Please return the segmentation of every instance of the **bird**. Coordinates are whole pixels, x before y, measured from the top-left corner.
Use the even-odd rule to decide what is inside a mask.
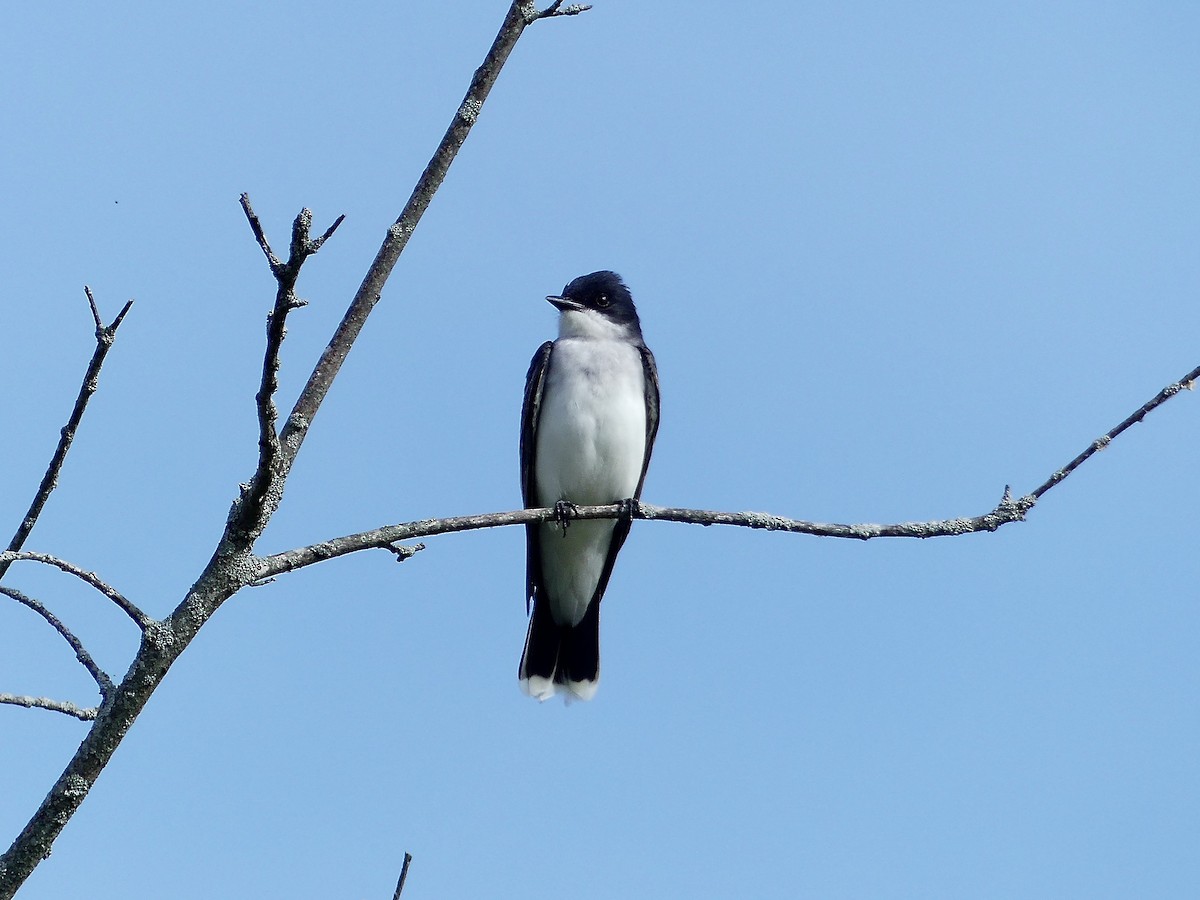
[[[519,668],[520,685],[525,693],[543,702],[561,691],[566,699],[591,700],[599,681],[599,609],[617,556],[628,535],[642,490],[659,424],[659,380],[654,356],[646,345],[630,290],[618,274],[605,269],[575,278],[558,294],[546,298],[559,312],[557,339],[543,343],[531,361],[525,384],[520,440],[520,473],[525,508],[555,508],[555,520],[526,525],[526,601],[529,624]],[[622,503],[622,515],[616,519],[570,520],[576,506]]]

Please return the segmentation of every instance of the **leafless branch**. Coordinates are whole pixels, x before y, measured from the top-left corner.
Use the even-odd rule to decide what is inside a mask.
[[[104,326],[95,300],[90,288],[84,287],[95,325],[96,346],[88,366],[73,409],[67,423],[61,430],[59,442],[31,504],[8,546],[8,551],[17,551],[21,549],[41,514],[50,495],[57,485],[59,475],[89,401],[98,388],[99,375],[105,359],[115,340],[116,332],[132,305],[132,300],[127,302],[110,325]],[[0,561],[0,580],[6,573],[11,561]]]
[[[144,632],[152,626],[155,621],[119,592],[102,580],[93,572],[84,569],[74,564],[51,555],[32,551],[0,551],[0,564],[24,560],[45,564],[59,569],[78,578],[97,590],[124,611],[138,626]]]
[[[170,667],[221,604],[257,578],[253,545],[276,508],[291,467],[314,418],[399,257],[471,129],[501,69],[526,26],[539,17],[534,5],[513,0],[497,35],[444,136],[396,222],[391,227],[349,308],[310,376],[276,442],[273,398],[285,312],[296,305],[294,271],[280,278],[279,270],[289,267],[275,256],[248,202],[243,204],[252,231],[280,283],[269,332],[257,405],[260,419],[260,452],[255,474],[234,502],[226,527],[210,560],[173,613],[161,622],[148,618],[109,587],[107,594],[143,627],[142,642],[130,668],[97,715],[93,727],[25,827],[0,859],[0,900],[10,900],[42,859],[47,857],[58,835],[73,815]],[[314,241],[307,241],[308,213],[304,211],[293,230],[293,252],[299,231],[305,230],[300,246],[311,256],[330,235],[333,227]],[[17,554],[6,559],[34,558]]]
[[[303,265],[310,256],[314,255],[345,219],[340,215],[319,238],[311,239],[312,212],[303,208],[293,222],[289,258],[281,263],[271,249],[260,222],[251,205],[248,194],[242,193],[240,202],[255,237],[267,258],[277,285],[276,300],[267,320],[267,337],[259,390],[255,396],[259,429],[259,457],[254,476],[243,492],[242,502],[235,508],[234,528],[254,538],[269,518],[281,494],[281,472],[278,465],[280,445],[277,429],[277,408],[275,402],[282,344],[286,334],[286,319],[290,311],[304,305],[294,291]]]
[[[37,708],[61,713],[78,719],[82,721],[94,721],[99,713],[96,707],[82,708],[68,701],[60,701],[49,698],[0,693],[0,704],[7,704],[30,708]],[[0,877],[4,872],[0,870]]]
[[[1014,499],[1007,485],[998,506],[980,515],[941,520],[887,524],[860,523],[852,524],[809,522],[761,512],[727,512],[637,504],[633,518],[708,526],[725,525],[826,537],[865,540],[877,538],[934,538],[997,530],[1003,525],[1024,520],[1028,512],[1049,489],[1063,480],[1096,452],[1167,400],[1200,379],[1200,366],[1170,385],[1060,469],[1033,493]],[[264,579],[353,552],[381,548],[395,552],[395,543],[441,534],[495,527],[551,521],[556,516],[552,507],[417,521],[388,526],[336,538],[258,559],[256,578]],[[583,519],[615,518],[625,513],[621,504],[577,507],[572,517]]]
[[[75,653],[77,659],[89,673],[98,685],[102,700],[107,698],[113,689],[111,678],[99,667],[77,637],[47,608],[40,602],[18,590],[5,586],[0,586],[0,593],[7,596],[37,613],[61,635]]]
[[[550,6],[536,14],[535,20],[554,17],[577,15],[592,8],[591,4],[573,4],[563,7],[563,0],[556,0]]]
[[[1054,473],[1041,485],[1030,494],[1035,501],[1061,481],[1098,451],[1105,448],[1118,436],[1133,425],[1142,421],[1146,415],[1183,390],[1193,390],[1196,381],[1200,378],[1200,365],[1178,380],[1166,386],[1153,397],[1107,433],[1095,441],[1082,451],[1068,464]]]
[[[248,193],[241,193],[239,200],[255,238],[267,259],[272,273],[278,277],[278,271],[283,266],[281,262],[272,250],[266,237],[260,221],[251,206]]]
[[[412,859],[412,855],[405,851],[402,866],[392,900],[399,900],[403,890]]]

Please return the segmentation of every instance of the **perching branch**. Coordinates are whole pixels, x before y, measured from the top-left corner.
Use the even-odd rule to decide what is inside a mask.
[[[8,546],[8,551],[17,551],[21,549],[37,521],[50,495],[57,485],[59,475],[89,401],[98,388],[98,378],[105,359],[115,340],[117,330],[133,304],[132,300],[127,302],[110,325],[106,326],[102,322],[96,302],[90,288],[84,287],[95,325],[96,346],[90,361],[68,422],[61,430],[59,442],[30,506]],[[0,580],[6,573],[12,561],[0,561]]]
[[[811,522],[758,512],[722,512],[696,509],[660,507],[642,503],[633,512],[633,518],[708,526],[725,525],[837,538],[864,540],[887,537],[926,538],[951,536],[995,530],[1007,524],[1024,520],[1027,513],[1049,489],[1061,482],[1099,449],[1108,446],[1117,436],[1185,388],[1191,388],[1200,376],[1199,366],[1177,381],[1164,387],[1158,394],[1051,476],[1033,492],[1014,500],[1007,485],[1000,503],[989,512],[971,517],[890,524],[847,524]],[[428,519],[388,526],[341,537],[261,558],[255,578],[264,579],[365,549],[385,549],[397,554],[396,542],[449,533],[495,527],[552,521],[556,510],[544,508],[437,519]],[[571,518],[588,519],[615,518],[625,513],[621,504],[577,507]]]
[[[144,632],[154,624],[156,620],[146,614],[114,588],[99,578],[94,572],[88,571],[74,564],[48,554],[29,551],[0,551],[0,565],[17,561],[32,561],[55,567],[78,578],[97,590],[125,612],[138,626]]]
[[[103,700],[107,698],[113,689],[111,678],[99,667],[77,637],[47,608],[40,602],[18,590],[0,585],[0,593],[7,596],[37,613],[61,635],[75,653],[76,657],[96,682]]]

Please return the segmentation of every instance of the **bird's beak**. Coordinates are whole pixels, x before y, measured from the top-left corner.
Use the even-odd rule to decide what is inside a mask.
[[[563,312],[570,311],[579,311],[584,308],[582,304],[568,297],[551,295],[546,297],[546,300],[556,307],[559,310]]]

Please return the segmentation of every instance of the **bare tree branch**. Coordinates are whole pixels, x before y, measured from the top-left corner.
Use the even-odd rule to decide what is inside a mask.
[[[358,292],[308,380],[276,442],[262,426],[264,411],[273,405],[273,379],[282,332],[282,314],[277,337],[269,336],[258,405],[260,416],[260,455],[254,477],[234,502],[223,533],[209,562],[171,615],[162,622],[148,618],[125,599],[123,607],[143,629],[141,645],[126,675],[99,709],[91,729],[37,810],[0,860],[0,900],[10,900],[42,859],[48,856],[55,840],[77,809],[171,666],[222,603],[255,580],[258,564],[251,548],[277,506],[288,474],[313,419],[399,257],[480,112],[484,102],[501,69],[526,26],[541,17],[534,5],[513,0],[497,35],[442,140],[415,187],[401,215],[391,227]],[[270,249],[260,223],[245,204],[251,227],[274,272],[281,264]],[[309,256],[332,234],[332,229],[308,245]],[[280,283],[280,293],[287,298],[283,312],[294,299]],[[109,588],[111,600],[121,596]]]
[[[1192,390],[1200,376],[1200,365],[1178,380],[1166,386],[1153,397],[1116,426],[1081,452],[1068,464],[1054,473],[1041,485],[1030,494],[1035,501],[1061,481],[1099,450],[1104,449],[1118,436],[1134,424],[1141,422],[1147,414],[1184,389]]]
[[[1022,521],[1041,496],[1073,472],[1097,451],[1160,405],[1200,378],[1200,366],[1164,388],[1157,395],[1087,448],[1033,492],[1014,500],[1007,485],[999,504],[989,512],[975,516],[932,521],[885,524],[861,523],[856,524],[822,523],[794,519],[761,512],[725,512],[694,509],[661,507],[640,503],[633,512],[633,518],[708,526],[725,525],[837,538],[864,540],[889,537],[920,538],[942,537],[996,530],[1006,524]],[[396,542],[455,532],[554,520],[555,509],[545,508],[413,521],[344,536],[258,559],[256,579],[265,579],[347,554],[368,549],[386,549],[396,554]],[[627,513],[621,504],[577,507],[572,517],[583,519],[614,518]]]
[[[89,401],[98,388],[98,378],[105,359],[115,340],[117,330],[133,304],[132,300],[127,302],[110,325],[103,325],[94,297],[89,287],[84,287],[95,324],[96,346],[88,366],[71,414],[66,425],[61,429],[60,440],[31,504],[8,546],[8,551],[17,551],[21,549],[37,521],[50,495],[57,485],[59,475]],[[0,580],[6,573],[12,561],[0,561]]]
[[[290,311],[304,305],[294,291],[304,262],[318,251],[345,219],[340,215],[318,239],[311,239],[312,212],[303,208],[293,222],[289,260],[281,263],[271,249],[260,222],[251,205],[248,194],[242,193],[240,202],[255,237],[267,258],[278,285],[275,303],[267,321],[267,338],[259,390],[256,395],[257,414],[259,426],[259,457],[254,477],[242,492],[242,503],[235,508],[235,529],[246,533],[251,540],[259,533],[277,505],[282,492],[281,477],[284,473],[278,465],[280,444],[277,429],[277,409],[274,398],[278,388],[279,356],[286,333],[286,318]]]
[[[98,685],[102,700],[107,698],[114,688],[111,678],[99,667],[78,638],[47,608],[40,602],[18,590],[5,586],[0,586],[0,593],[7,596],[37,613],[61,635],[75,653],[77,659],[89,673]]]
[[[94,721],[98,714],[98,709],[93,707],[81,708],[68,701],[60,701],[49,698],[18,695],[0,693],[0,704],[7,704],[30,708],[37,708],[61,713],[78,719],[82,721]],[[3,877],[3,869],[0,867],[0,877]]]
[[[405,851],[402,866],[392,900],[399,900],[403,890],[413,856],[409,853]]]
[[[42,553],[29,551],[0,551],[0,564],[24,560],[45,564],[59,569],[78,578],[97,590],[124,611],[138,626],[144,632],[154,624],[156,620],[146,614],[118,591],[99,578],[96,574],[57,557]]]

